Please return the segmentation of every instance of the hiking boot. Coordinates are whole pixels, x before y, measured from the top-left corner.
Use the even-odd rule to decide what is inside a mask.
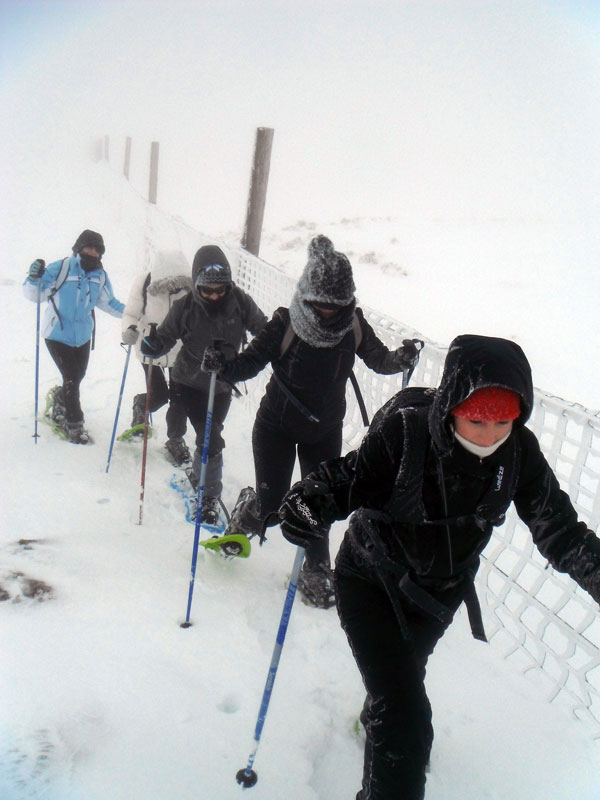
[[[320,564],[313,568],[309,568],[305,563],[302,567],[298,581],[298,587],[308,604],[312,605],[318,608],[327,609],[335,605],[335,594],[333,584],[333,574],[330,567],[324,564]]]
[[[183,438],[171,438],[166,441],[165,446],[175,465],[180,466],[191,461],[191,457],[190,452]]]
[[[146,394],[139,394],[134,397],[132,422],[130,427],[132,428],[140,425],[144,425],[145,419]]]
[[[71,423],[65,421],[64,427],[68,440],[73,443],[80,444],[87,444],[90,439],[89,434],[84,427],[83,421]]]
[[[224,535],[235,534],[243,534],[250,537],[262,534],[262,520],[259,516],[257,510],[257,498],[256,493],[252,487],[247,487],[241,490],[237,501],[231,513],[231,516]]]
[[[202,507],[202,523],[209,525],[217,525],[219,518],[219,499],[214,497],[204,497]]]
[[[186,475],[194,491],[197,492],[199,487],[199,479],[194,472],[193,467],[189,467],[185,469]]]
[[[52,420],[60,424],[64,422],[66,409],[64,399],[63,386],[55,386],[50,391],[50,400],[49,415]]]

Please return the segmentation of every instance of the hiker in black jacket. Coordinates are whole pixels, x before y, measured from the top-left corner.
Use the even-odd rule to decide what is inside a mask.
[[[415,342],[406,339],[402,347],[392,352],[380,341],[356,304],[352,268],[346,256],[335,251],[330,240],[324,236],[316,236],[308,247],[308,261],[298,283],[289,308],[278,308],[262,332],[253,340],[245,351],[226,363],[220,355],[209,350],[205,357],[205,369],[221,368],[221,376],[234,383],[254,377],[270,362],[273,370],[256,416],[252,440],[258,503],[258,510],[253,520],[246,518],[249,529],[260,530],[260,521],[277,510],[285,493],[290,487],[297,452],[301,474],[306,475],[322,461],[340,456],[342,447],[342,428],[346,407],[346,386],[357,354],[374,372],[392,374],[413,367],[419,357]],[[331,573],[328,536],[308,547],[305,565],[300,576],[299,587],[306,598],[316,606],[327,608],[335,603]]]
[[[141,344],[141,352],[145,357],[158,358],[171,350],[179,339],[182,344],[172,370],[171,391],[181,398],[188,418],[196,431],[196,448],[194,456],[192,478],[196,488],[200,472],[203,438],[207,412],[210,378],[201,367],[203,354],[207,346],[216,339],[221,340],[222,355],[226,358],[233,358],[239,349],[247,331],[256,336],[268,320],[251,297],[233,282],[230,265],[224,252],[218,246],[207,245],[200,248],[195,255],[192,268],[192,291],[174,303],[155,333],[144,337]],[[218,505],[222,489],[223,450],[226,444],[222,436],[224,424],[231,402],[232,386],[217,379],[215,392],[202,513],[202,522],[214,525],[219,515]]]
[[[556,570],[567,573],[596,600],[600,602],[600,539],[579,520],[570,501],[541,452],[536,436],[524,426],[532,411],[533,391],[530,366],[519,345],[504,339],[463,334],[452,341],[438,390],[406,389],[388,401],[376,415],[359,449],[342,458],[325,463],[288,491],[280,510],[282,534],[295,545],[312,547],[332,522],[354,512],[337,558],[334,577],[339,615],[368,692],[361,717],[366,730],[363,787],[356,800],[420,800],[424,797],[425,775],[433,738],[431,710],[424,683],[427,660],[461,603],[465,600],[474,636],[485,639],[473,582],[481,554],[495,525],[501,525],[510,502],[529,528],[536,546]]]

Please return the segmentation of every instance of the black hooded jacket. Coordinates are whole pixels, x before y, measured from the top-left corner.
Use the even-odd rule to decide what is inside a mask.
[[[201,295],[196,283],[199,273],[205,266],[201,260],[195,258],[192,270],[192,290],[184,297],[175,302],[156,332],[163,346],[160,355],[169,351],[178,339],[182,341],[182,347],[177,356],[173,369],[172,377],[177,382],[197,389],[208,390],[211,375],[201,369],[202,360],[206,347],[212,344],[215,339],[221,340],[221,347],[227,358],[232,359],[239,350],[247,331],[254,335],[258,334],[266,324],[267,318],[251,297],[233,282],[229,283],[226,295],[216,303],[205,300]],[[217,379],[216,393],[231,393],[231,386]],[[217,250],[221,253],[219,248],[204,247],[204,250]]]
[[[600,540],[578,518],[567,494],[562,491],[532,432],[524,426],[533,408],[533,391],[530,366],[520,347],[509,340],[471,335],[458,336],[451,344],[438,390],[406,390],[397,394],[377,413],[358,451],[332,462],[326,462],[310,477],[330,484],[336,504],[336,519],[344,519],[352,510],[363,509],[351,522],[352,535],[346,545],[345,565],[360,570],[369,527],[374,524],[388,558],[406,568],[415,582],[443,587],[465,576],[473,576],[478,566],[480,554],[490,539],[493,524],[500,524],[511,500],[543,556],[559,571],[567,573],[600,602]],[[453,437],[451,410],[476,390],[488,386],[502,386],[520,395],[522,412],[514,423],[511,435],[491,456],[482,459],[464,449]],[[372,513],[368,525],[360,523]]]

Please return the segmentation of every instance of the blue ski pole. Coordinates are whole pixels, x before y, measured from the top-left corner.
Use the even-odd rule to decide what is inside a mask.
[[[34,432],[33,437],[36,445],[39,437],[38,430],[38,410],[39,388],[39,364],[40,342],[40,316],[41,294],[40,279],[38,278],[37,290],[36,317],[36,347],[35,370],[35,390],[34,411],[35,415]]]
[[[105,472],[108,473],[110,465],[117,427],[122,399],[131,351],[131,345],[128,345],[126,358],[123,372],[118,401],[112,435],[109,450],[107,463]]]
[[[197,559],[199,543],[199,534],[201,525],[203,504],[208,457],[214,400],[217,372],[212,371],[210,380],[206,419],[204,433],[201,465],[200,470],[197,500],[197,507],[191,568],[191,573],[185,622],[181,623],[181,628],[187,628],[191,626],[190,617],[194,586]]]
[[[295,596],[300,572],[304,557],[304,548],[298,546],[288,587],[275,644],[260,707],[254,733],[254,743],[245,769],[240,769],[236,775],[237,782],[245,788],[251,788],[256,784],[258,777],[256,773],[252,768],[258,748],[270,700],[290,617]]]

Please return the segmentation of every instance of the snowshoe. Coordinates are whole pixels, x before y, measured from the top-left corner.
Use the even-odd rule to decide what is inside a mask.
[[[143,438],[145,425],[143,423],[127,429],[120,434],[117,438],[118,441],[135,441]],[[148,438],[152,438],[152,429],[150,425],[148,425]]]
[[[262,521],[258,515],[257,510],[257,496],[255,490],[251,487],[247,487],[241,490],[235,505],[232,511],[225,533],[229,535],[238,534],[243,534],[251,538],[254,536],[262,537]]]
[[[198,542],[204,548],[221,554],[228,558],[238,557],[243,558],[248,558],[251,551],[251,544],[248,538],[242,534],[231,534],[233,535],[214,536],[209,539]]]
[[[306,604],[320,608],[327,609],[335,605],[335,595],[333,583],[333,575],[330,567],[324,564],[320,564],[314,568],[309,568],[305,563],[301,569],[298,581],[298,589],[302,594]]]
[[[177,466],[181,466],[187,463],[191,462],[191,454],[183,438],[169,438],[165,444],[166,449],[171,457],[173,464]]]

